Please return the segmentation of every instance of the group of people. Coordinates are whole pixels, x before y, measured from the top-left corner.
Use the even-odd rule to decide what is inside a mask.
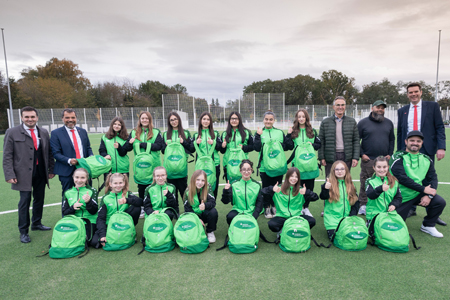
[[[53,130],[50,137],[48,132],[37,125],[38,113],[32,106],[21,109],[22,124],[7,130],[4,142],[3,165],[5,180],[12,184],[12,189],[20,191],[19,212],[20,242],[31,242],[28,232],[30,225],[29,208],[33,194],[33,213],[30,230],[51,230],[41,223],[45,186],[57,174],[62,186],[62,216],[73,214],[90,219],[94,229],[91,245],[97,247],[105,246],[107,225],[112,213],[122,211],[131,215],[136,226],[140,217],[154,213],[167,213],[172,220],[180,213],[178,194],[184,203],[184,212],[194,212],[205,225],[209,242],[214,243],[218,216],[216,205],[221,168],[219,151],[223,156],[223,176],[227,179],[227,160],[235,149],[241,149],[245,156],[239,163],[240,178],[231,182],[227,180],[220,199],[225,204],[231,203],[232,207],[226,218],[228,225],[239,213],[250,214],[256,219],[262,214],[269,219],[268,226],[273,232],[280,233],[286,220],[294,216],[303,216],[312,228],[316,222],[309,209],[310,202],[325,199],[323,213],[325,227],[331,240],[340,218],[358,214],[366,215],[368,223],[377,213],[395,210],[406,220],[418,204],[428,209],[420,230],[436,237],[443,237],[434,224],[447,225],[439,218],[445,206],[445,200],[436,193],[438,181],[434,166],[435,154],[440,161],[445,155],[445,131],[438,105],[432,102],[421,102],[421,86],[415,83],[408,86],[407,93],[411,103],[398,111],[397,151],[394,155],[395,138],[393,122],[383,116],[386,105],[382,100],[375,101],[369,116],[356,123],[355,119],[345,115],[346,101],[344,97],[336,97],[333,103],[334,114],[321,122],[319,133],[311,126],[309,114],[305,109],[299,109],[287,134],[273,126],[276,118],[272,111],[265,112],[263,118],[264,128],[258,128],[254,135],[244,126],[240,113],[230,113],[226,130],[221,134],[213,128],[212,115],[206,111],[200,115],[197,131],[193,135],[183,128],[180,116],[174,111],[167,116],[168,131],[162,133],[153,126],[152,114],[144,111],[140,113],[136,127],[129,134],[122,117],[115,117],[100,142],[99,154],[111,161],[111,172],[105,175],[105,193],[99,204],[97,190],[91,187],[89,172],[81,167],[77,169],[78,159],[94,155],[86,130],[76,126],[77,118],[74,109],[65,109],[62,114],[63,127]],[[162,166],[160,153],[164,153],[170,143],[181,143],[185,155],[211,156],[215,166],[215,184],[211,185],[205,170],[197,170],[188,178],[187,166],[176,172],[169,172]],[[130,170],[128,152],[133,151],[135,156],[142,152],[150,154],[157,163],[147,181],[134,178],[138,186],[138,197],[129,191]],[[358,197],[349,169],[356,167],[361,157],[361,187]],[[315,179],[320,175],[317,161],[325,167],[326,181],[321,187],[320,196],[314,193]],[[274,167],[269,159],[294,149],[291,159]],[[299,152],[307,155],[319,151],[315,162],[307,167],[296,156]],[[247,158],[250,151],[260,152],[257,164]],[[252,177],[256,167],[259,172],[261,184]],[[292,161],[291,168],[286,167]]]

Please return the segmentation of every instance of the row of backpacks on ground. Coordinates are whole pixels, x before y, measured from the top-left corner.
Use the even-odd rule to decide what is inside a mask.
[[[355,251],[365,250],[370,237],[372,244],[386,251],[404,253],[409,251],[410,237],[415,248],[418,249],[404,221],[396,212],[381,212],[373,218],[368,228],[363,219],[357,216],[351,216],[342,218],[331,240],[334,245],[342,250]],[[174,225],[167,214],[162,211],[157,214],[151,214],[145,219],[142,240],[143,248],[139,255],[145,250],[149,252],[158,253],[172,251],[177,244],[181,252],[191,254],[203,252],[210,246],[203,226],[198,216],[194,213],[182,213]],[[55,226],[49,252],[49,257],[56,258],[82,257],[89,251],[88,242],[92,234],[86,231],[86,224],[90,225],[89,220],[70,215],[60,220]],[[234,218],[229,227],[224,246],[216,250],[222,250],[228,246],[229,250],[234,253],[251,253],[257,251],[259,239],[269,243],[260,231],[257,221],[252,215],[240,214]],[[285,252],[296,253],[306,252],[310,248],[311,240],[319,247],[329,248],[331,244],[327,246],[317,243],[311,235],[308,221],[300,216],[288,218],[284,224],[282,231],[274,242]],[[123,212],[116,212],[109,222],[104,250],[109,251],[125,250],[136,243],[136,230],[131,216]]]

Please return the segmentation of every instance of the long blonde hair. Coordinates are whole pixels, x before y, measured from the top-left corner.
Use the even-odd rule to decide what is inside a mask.
[[[150,140],[153,136],[153,119],[151,114],[149,113],[151,112],[143,111],[139,114],[139,116],[138,121],[135,130],[136,133],[135,138],[142,142],[146,142],[145,140],[143,141],[140,140],[140,135],[141,135],[143,131],[142,126],[140,119],[143,114],[147,115],[147,116],[149,120],[149,127],[148,125],[149,130],[147,134],[146,140]]]
[[[340,201],[340,197],[338,180],[335,174],[335,169],[338,164],[342,164],[344,167],[346,172],[344,178],[347,193],[347,197],[350,205],[354,205],[358,199],[356,192],[355,186],[353,184],[350,172],[344,161],[338,160],[332,166],[330,171],[329,180],[331,184],[330,193],[330,197],[328,201],[331,203]]]
[[[199,201],[201,203],[202,200],[207,201],[208,189],[208,184],[207,177],[206,173],[202,170],[196,170],[191,177],[188,188],[189,189],[185,191],[188,192],[188,198],[190,205],[194,205],[194,199],[197,192],[196,181],[197,178],[201,175],[203,175],[205,179],[205,184],[202,189]]]
[[[112,179],[117,178],[121,178],[124,182],[125,184],[123,189],[122,190],[122,196],[126,198],[127,193],[129,189],[129,182],[128,177],[126,174],[116,173],[110,173],[107,177],[105,183],[105,194],[107,194],[112,191],[111,183]]]

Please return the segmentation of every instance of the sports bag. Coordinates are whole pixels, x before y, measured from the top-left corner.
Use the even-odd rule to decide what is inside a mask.
[[[140,152],[139,143],[134,143],[133,145],[135,148],[137,154],[134,159],[133,163],[134,179],[135,183],[143,185],[148,185],[152,183],[153,179],[153,169],[158,165],[154,158],[150,153],[151,149],[151,144],[147,142],[147,146],[145,151]]]
[[[271,177],[275,177],[283,175],[287,172],[287,163],[283,148],[280,142],[276,140],[270,139],[264,143],[262,148],[259,162],[258,169],[261,165],[262,159],[264,162],[265,173]]]
[[[285,252],[291,252],[296,253],[305,252],[310,249],[310,241],[313,240],[318,247],[320,247],[314,239],[312,238],[310,230],[309,222],[301,216],[295,216],[286,220],[283,227],[281,234],[280,233],[279,248]]]
[[[82,254],[85,250],[89,251],[88,244],[88,240],[92,237],[87,237],[86,233],[85,222],[88,226],[92,226],[90,221],[87,219],[78,217],[74,215],[67,215],[56,223],[53,230],[51,245],[48,253],[51,258],[70,258]],[[89,233],[92,234],[92,227]]]
[[[332,243],[337,247],[343,250],[352,251],[359,251],[364,250],[367,246],[368,234],[368,230],[363,219],[357,216],[349,216],[341,219],[338,225],[332,238]]]
[[[240,165],[242,161],[242,160],[246,159],[246,157],[244,151],[240,148],[234,148],[229,150],[228,161],[224,162],[224,163],[226,167],[227,175],[227,179],[231,182],[239,180],[242,178],[242,174],[240,172]]]
[[[195,171],[198,170],[202,170],[206,173],[207,177],[207,180],[211,187],[211,190],[215,190],[216,184],[216,170],[215,163],[213,158],[214,154],[214,151],[210,151],[213,153],[210,155],[204,155],[200,150],[196,142],[194,142],[194,147],[197,153],[197,159],[195,165]],[[211,149],[215,149],[216,142],[215,138],[211,148]]]
[[[96,155],[86,158],[81,158],[77,159],[78,163],[75,168],[83,168],[87,170],[91,179],[95,179],[99,177],[101,175],[105,173],[108,173],[111,169],[111,161],[107,159],[100,155]]]
[[[167,252],[173,250],[175,246],[175,240],[172,221],[171,221],[169,216],[164,212],[167,208],[162,210],[157,214],[153,213],[146,217],[143,228],[143,238],[142,236],[143,249],[140,253],[145,250],[149,252],[158,253]]]
[[[165,149],[164,160],[163,165],[167,172],[168,179],[174,179],[183,178],[187,176],[188,169],[187,166],[187,157],[183,146],[178,142],[172,142],[168,141],[167,147]]]
[[[292,162],[294,166],[298,168],[301,175],[301,179],[305,180],[317,178],[320,174],[317,158],[313,147],[310,143],[306,143],[301,145],[297,145],[287,163]]]
[[[399,214],[395,210],[390,212],[383,212],[376,215],[371,221],[369,228],[369,235],[372,241],[371,245],[375,245],[380,249],[391,252],[405,253],[409,251],[409,242],[411,237],[414,246],[418,251],[418,249],[412,236],[410,235],[406,224]]]
[[[198,216],[194,213],[187,213],[181,214],[176,223],[175,222],[174,233],[177,245],[179,246],[182,253],[187,253],[191,254],[200,253],[204,252],[209,246],[209,242],[206,235],[205,230]]]
[[[131,216],[127,212],[117,211],[110,217],[107,229],[105,246],[103,248],[104,250],[109,251],[113,251],[124,250],[134,245],[136,241],[136,232],[133,220]]]

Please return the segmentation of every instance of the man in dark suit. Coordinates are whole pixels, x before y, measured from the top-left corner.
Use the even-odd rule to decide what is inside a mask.
[[[56,160],[54,169],[54,173],[58,175],[62,186],[62,195],[64,196],[65,191],[73,187],[74,184],[72,176],[78,162],[77,159],[82,158],[86,158],[93,155],[88,136],[86,130],[75,126],[77,122],[76,112],[72,109],[68,108],[62,112],[62,120],[65,126],[56,129],[51,132],[51,136],[50,143],[53,155]]]
[[[28,234],[30,223],[29,209],[31,201],[31,197],[33,194],[33,202],[31,230],[50,230],[51,228],[41,224],[45,194],[45,184],[49,185],[49,179],[53,178],[54,161],[50,147],[48,131],[37,126],[38,114],[35,108],[27,106],[21,110],[21,114],[22,124],[7,130],[4,138],[3,155],[3,168],[5,179],[10,184],[12,189],[20,191],[20,199],[18,205],[20,240],[23,243],[29,243],[31,240]]]
[[[445,129],[439,107],[438,103],[427,101],[421,101],[422,89],[420,83],[412,83],[407,86],[407,95],[411,103],[398,110],[397,141],[397,151],[401,150],[405,150],[404,140],[406,139],[408,133],[414,130],[421,131],[424,136],[423,146],[419,151],[429,156],[434,163],[436,154],[438,162],[445,157],[446,144]],[[409,212],[408,217],[416,215],[415,206]],[[447,225],[439,218],[436,223],[440,225]]]

